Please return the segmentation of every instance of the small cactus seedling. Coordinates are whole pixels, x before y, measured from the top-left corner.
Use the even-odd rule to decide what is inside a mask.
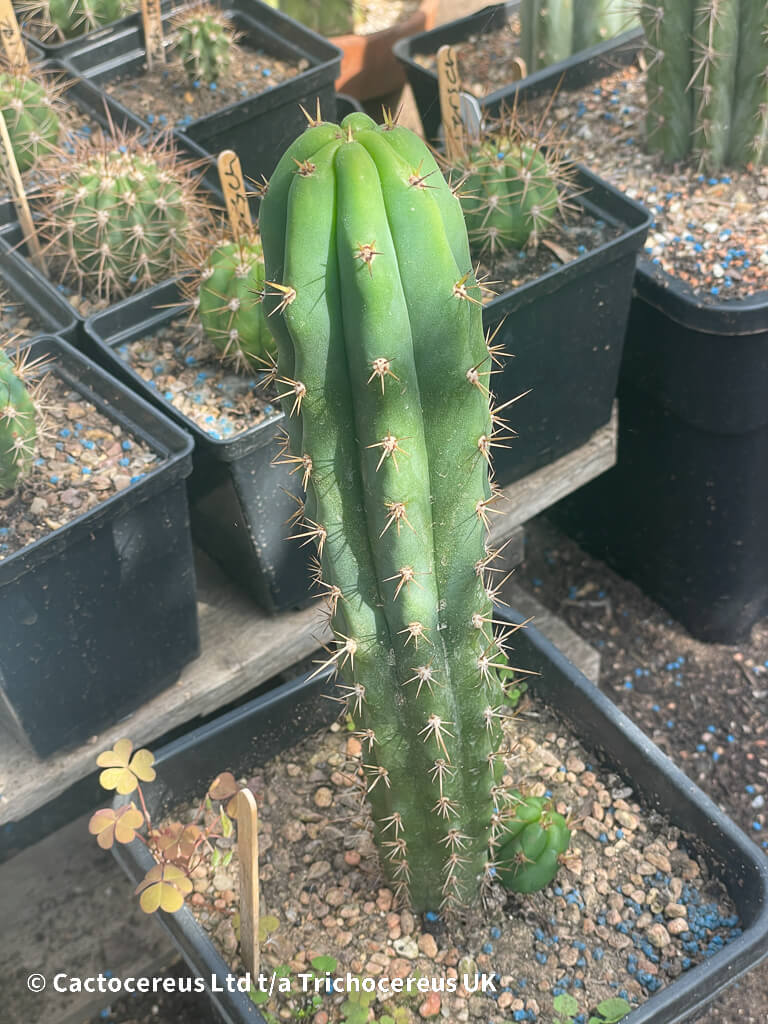
[[[179,14],[173,22],[177,32],[176,51],[189,80],[198,80],[206,84],[214,83],[225,73],[230,64],[232,44],[236,41],[229,19],[213,6],[206,4],[200,4]]]
[[[39,375],[40,361],[31,362],[24,351],[19,354],[10,355],[4,348],[0,346],[0,496],[15,488],[33,461],[38,436],[43,432],[44,405],[41,393],[43,382]]]
[[[60,132],[60,118],[56,107],[57,91],[42,75],[31,72],[29,68],[13,67],[0,64],[0,112],[4,117],[19,172],[28,171],[41,156],[51,152],[57,145]]]
[[[528,72],[562,61],[572,54],[610,38],[632,26],[633,19],[625,0],[521,0],[521,50]]]
[[[57,154],[43,170],[53,182],[42,196],[40,226],[51,260],[58,266],[63,277],[85,293],[110,300],[176,275],[182,268],[188,246],[209,217],[190,167],[179,162],[172,147],[164,140],[143,146],[138,134],[114,139],[101,137],[77,139],[74,154]]]
[[[232,362],[238,370],[263,370],[274,358],[275,347],[269,324],[263,308],[264,266],[261,244],[256,235],[242,237],[235,241],[225,241],[215,246],[208,256],[197,288],[195,305],[205,333],[223,357]]]
[[[487,508],[493,500],[488,467],[505,428],[489,396],[493,357],[482,331],[481,304],[461,208],[427,148],[414,134],[388,120],[380,128],[364,114],[352,114],[339,125],[314,121],[281,158],[262,201],[260,219],[267,274],[265,302],[272,311],[291,456],[302,469],[306,497],[301,537],[315,542],[334,635],[327,663],[343,673],[342,706],[355,722],[363,745],[362,772],[382,864],[388,880],[420,911],[473,902],[496,872],[493,861],[516,803],[503,784],[505,679],[513,673],[503,652],[511,631],[494,634],[492,564],[497,553],[486,549]]]
[[[649,150],[661,153],[668,162],[676,162],[695,154],[704,168],[712,173],[727,165],[741,166],[762,164],[768,144],[768,5],[762,0],[648,0],[640,5],[640,17],[646,33],[648,51],[647,92],[648,101],[647,138]]]
[[[111,23],[129,14],[137,7],[133,0],[22,0],[16,6],[21,16],[30,19],[33,29],[40,31],[41,37],[45,42],[51,39],[63,41],[77,37]]]

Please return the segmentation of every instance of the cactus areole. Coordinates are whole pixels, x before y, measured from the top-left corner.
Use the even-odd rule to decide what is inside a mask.
[[[472,902],[496,870],[492,857],[505,836],[504,817],[514,815],[515,798],[502,787],[504,678],[508,671],[501,637],[494,637],[486,533],[489,505],[495,499],[488,479],[493,423],[489,392],[492,357],[483,334],[479,288],[473,275],[462,210],[425,146],[414,134],[389,122],[380,127],[364,114],[351,114],[339,125],[314,122],[290,147],[277,166],[262,204],[260,222],[267,277],[266,301],[278,347],[278,372],[288,435],[284,458],[300,467],[306,493],[300,537],[317,544],[319,579],[329,601],[334,635],[328,659],[342,674],[341,698],[361,738],[364,783],[382,863],[389,880],[419,911]]]

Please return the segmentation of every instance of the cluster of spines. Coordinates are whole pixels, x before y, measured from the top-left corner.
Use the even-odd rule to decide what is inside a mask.
[[[28,67],[13,66],[0,61],[0,110],[5,120],[14,154],[19,171],[23,173],[31,168],[40,157],[54,150],[58,142],[61,124],[58,106],[58,99],[61,89],[48,74],[33,71]]]
[[[279,361],[276,373],[286,414],[286,441],[281,456],[301,478],[306,497],[296,512],[298,538],[317,547],[317,579],[327,598],[334,637],[323,665],[343,673],[340,702],[356,723],[362,746],[363,791],[371,807],[375,836],[389,882],[419,910],[469,902],[495,873],[493,852],[504,837],[504,820],[515,813],[502,782],[507,742],[502,724],[506,704],[503,679],[513,674],[504,650],[512,630],[496,633],[492,607],[503,583],[484,538],[497,495],[489,481],[491,454],[510,434],[491,402],[490,379],[498,350],[482,331],[480,302],[460,207],[423,143],[388,119],[380,129],[365,115],[352,115],[339,126],[314,122],[281,159],[261,208],[261,228],[267,264],[267,302],[272,311]]]
[[[210,213],[200,190],[196,165],[180,160],[169,138],[158,138],[147,144],[140,132],[110,136],[94,135],[75,139],[73,152],[56,152],[43,165],[43,176],[50,182],[35,201],[40,211],[40,230],[46,244],[45,250],[61,277],[81,292],[110,301],[177,275],[187,263],[187,251],[195,238],[209,229]]]
[[[176,36],[175,50],[188,77],[206,84],[215,83],[226,71],[230,65],[232,48],[236,38],[230,19],[214,6],[207,3],[199,3],[177,14],[173,20]]]
[[[650,151],[659,151],[671,163],[695,155],[703,168],[713,172],[725,166],[758,166],[763,162],[768,142],[768,5],[754,0],[644,0],[639,9],[647,40],[647,93],[648,99],[647,138]]]
[[[136,8],[136,3],[131,0],[19,0],[18,4],[14,4],[23,18],[29,19],[34,30],[39,31],[44,41],[54,38],[61,41],[77,37],[111,23],[127,15]]]
[[[0,495],[15,489],[32,462],[38,439],[44,428],[45,405],[42,392],[43,380],[40,374],[41,364],[39,360],[30,360],[28,349],[20,349],[12,352],[13,338],[0,348]]]

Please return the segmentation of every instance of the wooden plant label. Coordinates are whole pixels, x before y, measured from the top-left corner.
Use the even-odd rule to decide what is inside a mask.
[[[527,76],[527,66],[525,60],[521,57],[516,57],[510,62],[509,69],[509,77],[512,82],[520,81]]]
[[[165,64],[165,54],[161,6],[161,0],[141,0],[141,10],[144,33],[147,64],[148,69],[152,70],[155,64]]]
[[[25,46],[20,31],[17,19],[10,0],[0,0],[0,35],[5,56],[10,66],[24,69],[28,68],[29,64]]]
[[[441,116],[445,137],[446,156],[451,163],[457,160],[464,154],[464,128],[461,112],[461,86],[457,60],[454,49],[449,45],[443,45],[437,52],[437,66]]]
[[[236,153],[230,149],[220,152],[217,162],[217,166],[230,224],[235,240],[253,234],[253,225],[240,162]]]
[[[42,273],[47,274],[47,267],[30,210],[25,190],[18,167],[4,116],[0,111],[0,164],[7,180],[8,185],[29,250],[32,262]]]
[[[260,963],[259,936],[259,888],[258,817],[257,804],[253,793],[245,787],[239,791],[237,797],[237,834],[238,854],[240,865],[240,951],[246,969],[253,976],[258,976]]]

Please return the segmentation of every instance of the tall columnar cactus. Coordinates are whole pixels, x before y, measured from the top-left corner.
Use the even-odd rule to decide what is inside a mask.
[[[85,293],[110,300],[173,276],[181,270],[190,241],[207,216],[205,207],[197,192],[197,181],[164,141],[145,146],[136,135],[115,140],[89,137],[77,141],[74,154],[58,154],[43,171],[54,182],[41,200],[42,212],[40,223],[51,256],[65,278],[72,280]]]
[[[647,80],[648,112],[647,124],[648,146],[673,163],[696,153],[704,167],[714,172],[725,165],[761,164],[768,144],[768,5],[761,0],[650,0],[640,8],[649,50]]]
[[[62,41],[77,37],[111,23],[127,15],[138,6],[133,0],[22,0],[16,5],[22,17],[32,18],[32,27],[41,32],[44,39],[54,38]]]
[[[356,723],[362,742],[365,786],[384,869],[394,885],[406,890],[418,911],[475,898],[503,831],[506,800],[502,776],[505,637],[494,637],[485,530],[494,494],[488,481],[495,415],[488,405],[492,358],[483,335],[479,287],[475,281],[461,208],[425,146],[414,134],[390,122],[379,128],[364,114],[351,114],[340,126],[316,122],[284,153],[262,202],[260,220],[268,280],[265,301],[271,305],[291,460],[302,469],[306,495],[302,536],[316,542],[334,632],[329,661],[342,671],[344,705]]]
[[[34,399],[23,380],[23,372],[0,347],[0,495],[14,489],[20,478],[33,459],[37,435],[37,413]]]
[[[257,236],[219,243],[208,255],[197,289],[195,304],[201,322],[206,334],[223,357],[233,362],[238,370],[263,369],[273,357],[275,349],[269,322],[263,309],[264,271],[262,248]]]
[[[355,0],[279,0],[275,5],[284,13],[322,35],[339,35],[353,33],[355,26]]]
[[[57,145],[60,131],[60,118],[55,106],[55,92],[41,76],[34,77],[28,69],[2,67],[0,71],[0,110],[5,120],[18,168],[22,172],[29,170],[40,156],[49,152]]]
[[[521,51],[529,72],[565,59],[572,54],[625,31],[633,22],[626,0],[522,0],[521,13]]]
[[[217,81],[230,65],[231,51],[235,39],[230,20],[214,7],[208,4],[200,4],[179,14],[174,22],[177,33],[176,52],[189,78],[209,84]]]

